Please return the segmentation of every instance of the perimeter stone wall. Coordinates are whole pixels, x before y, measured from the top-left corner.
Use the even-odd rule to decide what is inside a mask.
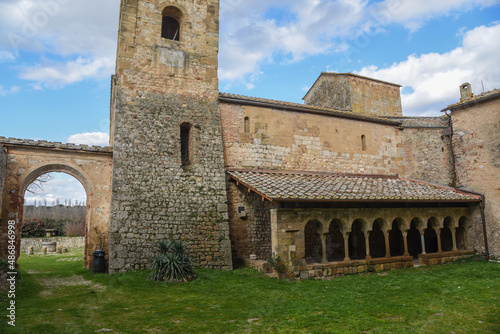
[[[290,111],[264,107],[250,106],[221,102],[220,107],[222,117],[224,149],[226,167],[239,168],[258,168],[278,170],[323,171],[343,173],[382,174],[404,174],[404,162],[400,132],[397,126],[380,124],[374,122],[346,119],[338,117]],[[244,121],[247,116],[249,123],[249,132],[245,133]],[[364,150],[362,142],[363,135],[367,144]]]
[[[453,133],[453,146],[455,157],[458,186],[478,192],[485,195],[485,215],[490,254],[496,257],[500,257],[500,97],[496,99],[470,105],[464,108],[452,111]]]
[[[33,247],[34,252],[42,252],[42,242],[57,242],[57,245],[61,247],[70,249],[75,248],[81,248],[85,247],[85,237],[54,237],[50,238],[21,238],[21,247],[20,252],[27,252],[29,247]]]

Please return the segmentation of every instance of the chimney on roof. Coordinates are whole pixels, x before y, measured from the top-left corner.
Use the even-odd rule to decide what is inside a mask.
[[[471,99],[473,97],[472,88],[470,84],[469,83],[465,83],[460,86],[461,100],[461,102]]]

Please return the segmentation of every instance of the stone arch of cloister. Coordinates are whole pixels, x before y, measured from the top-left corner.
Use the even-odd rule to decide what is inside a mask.
[[[98,236],[97,231],[106,237],[109,232],[112,162],[112,148],[81,145],[16,140],[12,142],[7,140],[0,143],[5,148],[7,160],[2,199],[2,205],[0,214],[2,232],[6,231],[8,221],[17,220],[16,247],[16,256],[19,255],[25,191],[29,185],[41,175],[52,172],[63,172],[76,178],[83,186],[87,195],[85,252],[85,267],[89,269],[92,265],[92,254],[100,241]],[[7,233],[2,233],[3,240],[0,240],[2,257],[7,255]],[[107,249],[107,240],[104,240],[105,244]]]
[[[296,270],[311,265],[324,265],[363,261],[375,261],[379,259],[385,261],[400,261],[410,262],[421,257],[448,256],[452,253],[473,252],[469,234],[471,208],[465,207],[434,208],[348,209],[275,209],[272,225],[278,229],[272,232],[277,239],[273,243],[273,252],[287,259],[288,266]]]

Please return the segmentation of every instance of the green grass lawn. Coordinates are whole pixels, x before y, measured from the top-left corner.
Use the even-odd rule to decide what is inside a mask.
[[[382,273],[355,275],[327,280],[282,281],[265,276],[248,269],[225,272],[197,270],[198,279],[189,283],[171,284],[148,281],[148,272],[143,271],[110,276],[105,274],[95,275],[83,269],[83,252],[47,256],[37,255],[32,256],[22,255],[18,261],[22,272],[22,280],[17,284],[16,305],[16,328],[9,327],[3,314],[0,326],[0,333],[167,333],[240,333],[244,332],[323,333],[500,333],[500,263],[473,260],[445,265],[396,270]],[[2,296],[2,312],[6,315],[6,297]]]

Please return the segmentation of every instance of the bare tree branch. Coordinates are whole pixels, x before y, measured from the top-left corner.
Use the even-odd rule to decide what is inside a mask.
[[[44,191],[44,184],[52,180],[53,178],[52,174],[49,173],[41,175],[27,187],[26,191],[32,194],[35,194],[40,193]]]

